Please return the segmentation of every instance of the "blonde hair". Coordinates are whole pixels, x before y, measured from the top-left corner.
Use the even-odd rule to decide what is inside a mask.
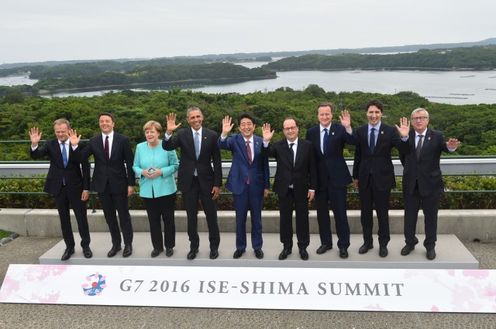
[[[153,120],[149,120],[151,121],[146,122],[143,127],[143,131],[146,132],[146,130],[152,129],[152,128],[156,130],[157,132],[161,133],[162,131],[162,127],[159,122]]]

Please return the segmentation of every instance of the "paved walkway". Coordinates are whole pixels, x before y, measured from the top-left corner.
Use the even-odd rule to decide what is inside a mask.
[[[0,304],[0,328],[68,328],[72,329],[83,328],[148,328],[152,329],[163,328],[332,328],[358,329],[363,328],[416,328],[420,329],[433,328],[496,328],[496,314],[448,314],[381,312],[349,312],[303,311],[255,310],[167,308],[157,307],[113,307],[54,305]],[[19,263],[36,264],[40,256],[60,241],[60,238],[30,238],[20,237],[0,248],[0,279],[3,280],[9,264]],[[480,267],[484,269],[496,269],[496,243],[481,243],[464,241],[465,245],[480,262]]]

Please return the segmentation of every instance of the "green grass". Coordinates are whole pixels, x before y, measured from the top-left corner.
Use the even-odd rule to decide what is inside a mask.
[[[11,235],[11,232],[7,232],[7,231],[0,230],[0,239],[7,237]]]

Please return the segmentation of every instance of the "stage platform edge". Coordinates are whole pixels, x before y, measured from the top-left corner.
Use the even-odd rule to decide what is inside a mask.
[[[420,242],[409,256],[401,256],[400,251],[404,244],[404,236],[399,234],[393,234],[388,246],[389,256],[382,258],[378,256],[379,246],[376,240],[373,248],[368,253],[360,255],[357,250],[362,244],[362,236],[358,234],[351,234],[351,245],[348,250],[349,256],[346,260],[339,258],[338,251],[336,244],[337,237],[333,236],[334,247],[321,255],[315,253],[320,244],[318,234],[311,234],[311,244],[307,249],[310,260],[304,261],[300,259],[295,236],[294,241],[293,253],[284,261],[278,260],[278,256],[282,249],[278,233],[267,233],[263,235],[264,241],[263,249],[265,256],[262,260],[256,259],[253,251],[250,246],[250,238],[248,234],[248,248],[241,258],[237,259],[232,258],[235,247],[235,233],[221,233],[221,241],[218,258],[214,260],[209,259],[208,233],[200,231],[200,250],[195,260],[187,260],[186,256],[189,250],[189,241],[186,232],[176,232],[176,244],[173,257],[166,257],[164,252],[154,259],[150,255],[152,248],[149,233],[141,232],[134,232],[133,253],[129,258],[122,258],[122,252],[111,258],[107,258],[107,253],[111,246],[110,234],[105,232],[91,233],[91,248],[93,252],[93,257],[89,259],[84,258],[81,248],[78,244],[75,249],[75,254],[67,261],[59,260],[65,249],[63,239],[39,258],[40,264],[93,265],[144,266],[198,266],[221,267],[277,267],[300,268],[396,268],[403,269],[407,268],[416,269],[479,269],[479,262],[468,250],[454,234],[439,234],[436,249],[437,257],[431,261],[426,259],[426,251],[422,244],[424,235],[417,235]],[[77,232],[74,232],[77,245],[80,240]]]

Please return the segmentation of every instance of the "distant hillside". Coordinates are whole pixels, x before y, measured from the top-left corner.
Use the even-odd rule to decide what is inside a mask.
[[[283,51],[265,52],[243,53],[219,54],[211,54],[196,56],[185,56],[167,57],[151,59],[113,59],[108,61],[124,63],[129,62],[134,62],[137,66],[149,61],[157,61],[163,64],[167,63],[172,64],[191,64],[192,59],[195,63],[220,62],[237,62],[252,60],[269,61],[274,57],[282,57],[299,56],[311,54],[331,55],[347,53],[366,54],[381,53],[415,52],[424,49],[450,49],[454,48],[467,47],[491,45],[496,45],[496,38],[489,38],[484,40],[473,42],[424,44],[395,46],[358,48],[322,49],[295,51]],[[27,67],[39,65],[44,66],[53,66],[65,64],[107,62],[104,60],[69,60],[65,61],[52,61],[28,63],[18,63],[0,64],[0,70],[21,67]]]
[[[379,55],[348,54],[328,55],[313,54],[296,57],[288,57],[265,65],[262,67],[275,71],[321,70],[491,70],[496,69],[496,45],[463,48],[439,49],[430,50],[424,49],[417,52]]]

